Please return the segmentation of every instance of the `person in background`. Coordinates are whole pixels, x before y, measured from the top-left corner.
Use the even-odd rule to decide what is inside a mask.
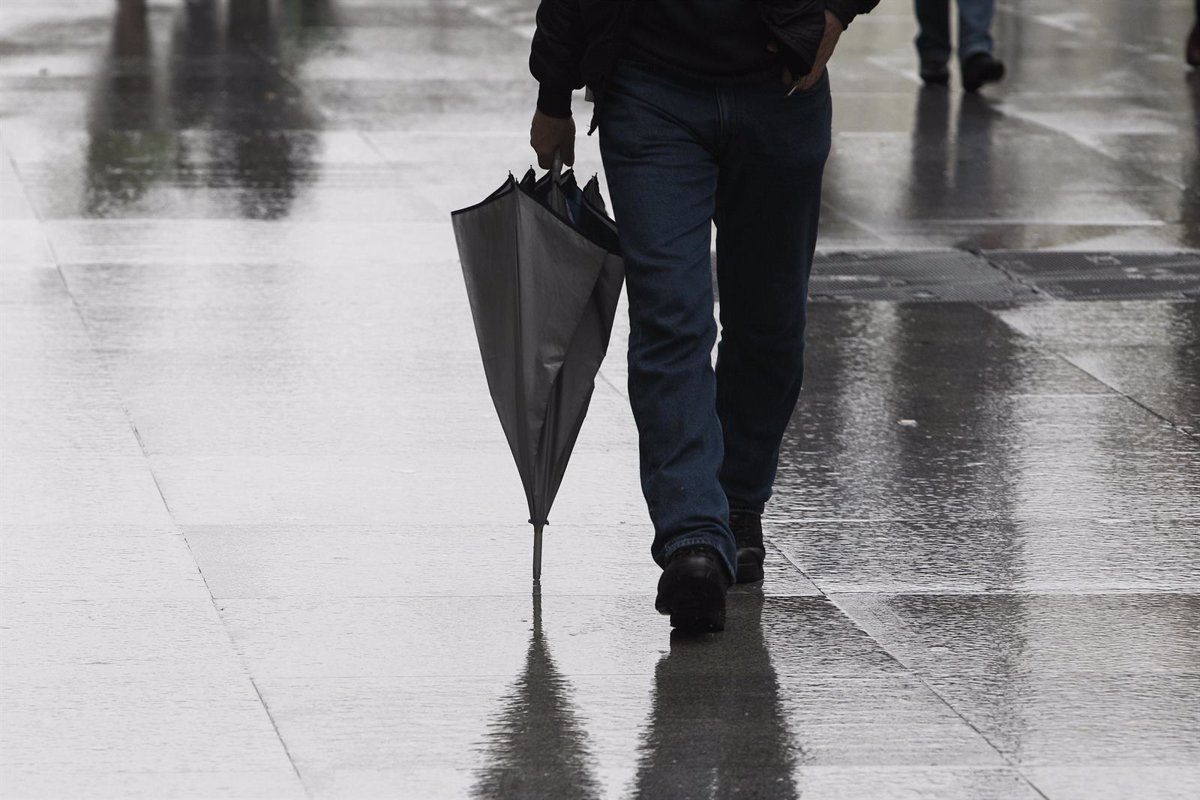
[[[995,9],[995,0],[957,0],[959,23],[957,51],[963,88],[969,92],[977,91],[986,84],[1000,81],[1005,75],[1005,64],[993,55],[994,45],[991,30]],[[914,0],[919,32],[915,42],[920,61],[920,76],[925,85],[948,85],[950,75],[948,66],[953,50],[951,39],[951,0]]]
[[[831,96],[825,67],[845,27],[879,0],[541,0],[529,65],[540,86],[530,139],[541,166],[548,168],[557,155],[573,163],[575,127],[571,117],[572,90],[587,85],[595,100],[593,127],[599,126],[600,147],[625,262],[630,321],[628,393],[638,431],[641,480],[655,534],[650,553],[663,569],[655,606],[680,630],[723,630],[729,583],[761,581],[765,556],[760,517],[772,490],[782,438],[797,401],[802,379],[807,286],[815,248],[823,169],[831,144]],[[722,334],[715,373],[710,354],[717,338],[710,244],[715,221]]]

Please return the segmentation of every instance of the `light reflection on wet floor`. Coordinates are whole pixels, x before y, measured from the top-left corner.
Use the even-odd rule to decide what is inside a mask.
[[[784,444],[776,498],[768,513],[769,580],[731,596],[729,631],[705,640],[672,639],[651,606],[655,579],[618,343],[608,360],[549,528],[542,593],[530,599],[524,497],[486,393],[447,216],[528,163],[527,0],[488,4],[369,0],[135,2],[15,0],[0,19],[0,443],[4,523],[0,788],[9,797],[438,797],[1176,798],[1200,795],[1200,538],[1200,306],[1190,301],[814,303],[805,395]],[[1196,196],[1198,85],[1178,63],[1190,5],[1032,0],[1003,6],[996,31],[1012,77],[980,98],[917,89],[907,5],[856,20],[837,55],[837,145],[828,170],[823,249],[1178,250],[1200,246]],[[595,140],[581,141],[582,167],[598,168]]]

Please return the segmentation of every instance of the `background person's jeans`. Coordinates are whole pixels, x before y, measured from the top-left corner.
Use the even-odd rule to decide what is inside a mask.
[[[954,49],[951,40],[951,0],[913,0],[919,28],[916,45],[921,60],[948,62]],[[958,54],[960,62],[978,53],[991,53],[994,48],[991,27],[995,9],[995,0],[957,0],[959,15]]]
[[[623,64],[612,82],[600,122],[601,151],[626,263],[631,330],[629,349],[629,394],[639,433],[642,485],[656,533],[651,552],[660,565],[678,548],[698,543],[715,547],[735,574],[736,551],[728,520],[729,508],[761,512],[772,490],[782,437],[798,398],[802,380],[806,298],[820,208],[821,178],[830,147],[831,103],[827,77],[811,90],[788,97],[782,81],[732,87],[681,84]],[[711,269],[712,222],[717,223],[717,256],[722,336],[715,375],[710,353],[717,336]]]

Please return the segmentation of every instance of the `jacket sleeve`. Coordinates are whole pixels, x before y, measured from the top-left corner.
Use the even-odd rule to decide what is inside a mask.
[[[571,92],[583,86],[581,64],[586,44],[578,0],[541,0],[536,15],[536,27],[531,46],[530,71],[539,84],[537,107],[542,113],[555,117],[571,117]]]
[[[825,7],[842,22],[843,28],[847,28],[853,19],[859,14],[869,13],[873,8],[877,6],[880,0],[825,0]]]

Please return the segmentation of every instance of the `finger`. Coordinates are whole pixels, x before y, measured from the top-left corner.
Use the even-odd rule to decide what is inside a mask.
[[[538,164],[541,169],[549,169],[553,166],[554,155],[553,151],[542,149],[537,151]]]
[[[559,149],[564,165],[569,167],[573,166],[575,158],[574,136],[572,135],[565,138]]]
[[[824,69],[823,67],[816,68],[803,78],[801,82],[801,90],[808,90],[815,86],[822,76]]]
[[[777,42],[773,40],[769,40],[767,44],[767,50],[774,53],[778,53],[779,49]]]
[[[791,72],[788,68],[784,67],[782,74],[782,81],[784,85],[790,87],[794,85],[795,81]]]

